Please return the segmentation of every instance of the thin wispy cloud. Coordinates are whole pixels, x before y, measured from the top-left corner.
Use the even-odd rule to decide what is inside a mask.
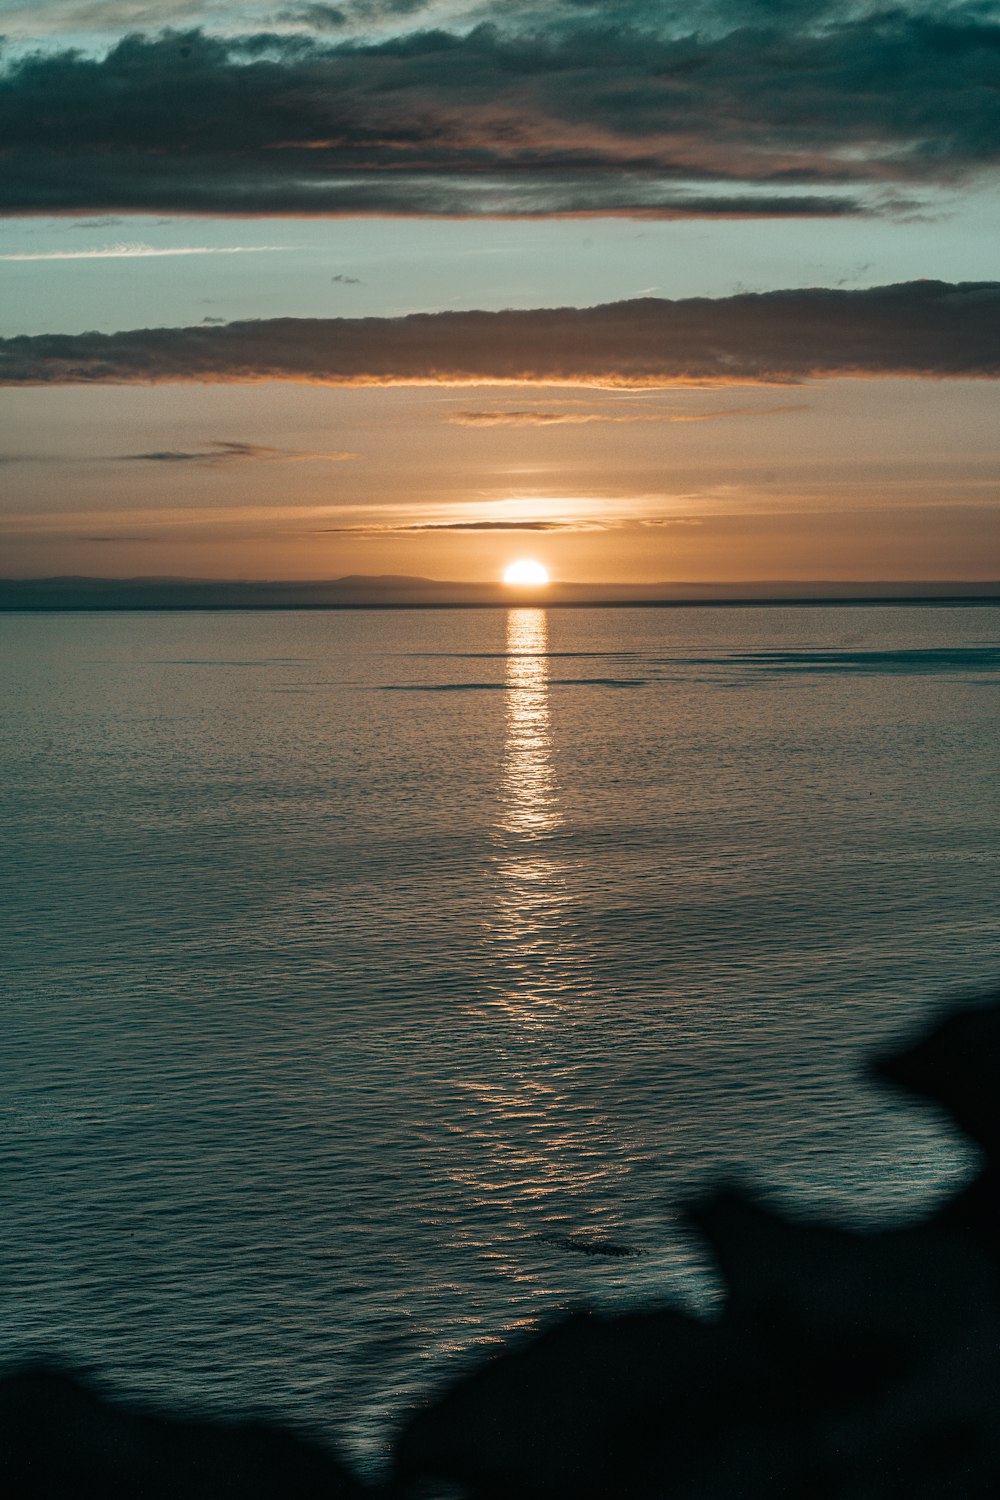
[[[631,413],[592,411],[558,411],[530,408],[491,410],[465,410],[452,413],[446,419],[449,423],[460,426],[492,428],[501,427],[649,423],[658,424],[711,422],[730,418],[784,415],[810,410],[808,402],[767,407],[743,406],[704,412],[651,411]]]
[[[161,450],[115,456],[116,461],[216,467],[245,462],[340,462],[357,458],[358,454],[348,451],[318,452],[291,449],[234,441],[215,441],[203,450]]]
[[[690,527],[698,527],[703,525],[703,521],[699,518],[693,517],[654,517],[639,519],[636,524],[642,527],[651,528]]]
[[[919,281],[856,291],[818,288],[679,300],[643,299],[582,308],[424,313],[392,318],[262,319],[211,326],[141,329],[117,333],[47,334],[0,339],[0,385],[38,385],[292,381],[332,386],[521,384],[650,389],[680,386],[789,385],[831,377],[1000,378],[1000,282],[951,283]]]
[[[477,520],[403,524],[378,524],[323,528],[323,534],[346,534],[383,536],[439,532],[475,534],[480,533],[544,533],[604,530],[621,523],[596,521],[588,518],[561,520],[515,520],[509,521]]]
[[[110,259],[136,259],[185,256],[232,255],[277,252],[290,248],[276,245],[212,247],[208,246],[154,247],[144,242],[122,242],[105,247],[79,250],[29,251],[0,254],[0,262],[82,261]]]
[[[394,528],[399,531],[420,532],[550,532],[598,529],[604,529],[602,524],[584,520],[527,520],[499,521],[485,520],[481,521],[460,521],[416,524]]]

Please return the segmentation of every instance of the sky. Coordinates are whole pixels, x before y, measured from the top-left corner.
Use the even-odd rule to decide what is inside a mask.
[[[492,581],[515,556],[536,557],[567,583],[1000,580],[1000,278],[1000,1],[690,0],[683,6],[640,0],[345,0],[341,3],[223,3],[219,0],[0,0],[0,488],[0,575],[322,580],[355,573]]]

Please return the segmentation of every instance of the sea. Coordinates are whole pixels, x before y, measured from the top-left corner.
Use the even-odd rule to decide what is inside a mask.
[[[869,1229],[923,1214],[976,1171],[976,1155],[943,1117],[878,1083],[869,1061],[1000,979],[1000,609],[983,605],[10,614],[0,618],[3,973],[0,1048],[0,1364],[54,1359],[112,1392],[188,1412],[265,1414],[331,1440],[374,1473],[405,1415],[460,1373],[571,1309],[675,1305],[711,1317],[725,1290],[685,1208],[722,1184],[737,1184],[790,1213]]]

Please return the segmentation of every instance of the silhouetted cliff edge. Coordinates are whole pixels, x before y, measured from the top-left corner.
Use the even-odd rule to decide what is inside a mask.
[[[461,1496],[471,1500],[796,1500],[993,1500],[1000,1492],[1000,1002],[999,995],[953,1012],[917,1045],[877,1064],[880,1077],[943,1108],[985,1151],[984,1169],[974,1183],[920,1223],[883,1232],[854,1233],[832,1224],[793,1222],[738,1192],[719,1192],[689,1212],[709,1243],[730,1291],[723,1315],[708,1322],[671,1310],[571,1317],[498,1356],[433,1399],[407,1423],[394,1444],[394,1479],[381,1491],[365,1485],[329,1450],[281,1430],[250,1424],[199,1422],[141,1411],[99,1397],[68,1375],[51,1369],[13,1371],[0,1381],[0,1492],[19,1497],[248,1497]]]

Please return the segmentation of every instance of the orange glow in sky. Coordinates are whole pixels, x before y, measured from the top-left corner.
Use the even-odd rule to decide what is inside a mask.
[[[549,574],[546,568],[535,560],[521,559],[512,563],[505,569],[503,577],[505,583],[509,585],[522,586],[542,586],[549,583]]]

